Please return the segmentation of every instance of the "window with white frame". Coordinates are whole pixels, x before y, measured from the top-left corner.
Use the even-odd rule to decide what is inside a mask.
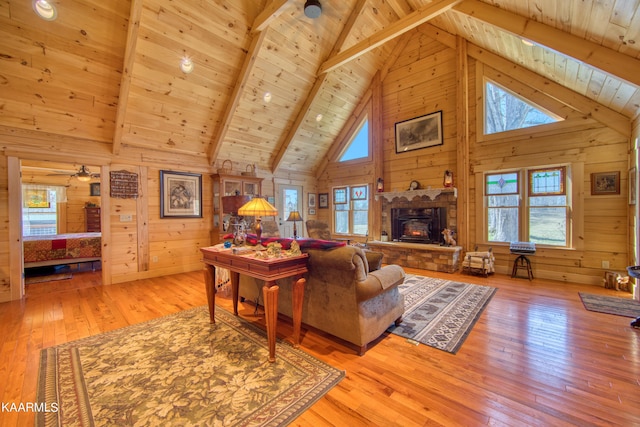
[[[567,190],[567,166],[556,166],[492,172],[485,173],[486,222],[488,241],[497,242],[529,241],[541,245],[564,247],[570,246],[571,208]]]
[[[333,188],[334,226],[334,233],[339,234],[367,235],[368,231],[369,195],[368,184],[360,185],[340,187]]]

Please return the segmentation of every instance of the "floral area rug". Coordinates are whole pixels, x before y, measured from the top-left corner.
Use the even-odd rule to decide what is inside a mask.
[[[493,287],[469,284],[408,274],[400,287],[400,291],[405,297],[405,312],[402,323],[389,329],[389,332],[405,337],[414,342],[423,344],[455,354],[460,348],[486,306],[497,290]]]
[[[211,326],[207,307],[199,307],[171,315],[42,350],[37,395],[38,403],[51,409],[37,414],[36,426],[260,426],[287,425],[319,399],[344,377],[344,373],[280,340],[276,343],[276,362],[269,363],[266,332],[221,308],[216,307],[216,324]]]
[[[623,298],[600,295],[579,292],[579,295],[586,310],[621,316],[635,318],[640,316],[640,302],[637,301],[630,298]]]

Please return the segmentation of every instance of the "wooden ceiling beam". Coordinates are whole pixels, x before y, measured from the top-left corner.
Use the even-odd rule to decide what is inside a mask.
[[[428,4],[406,16],[392,23],[385,30],[380,31],[351,47],[331,57],[320,67],[319,74],[326,73],[331,71],[363,55],[397,37],[415,28],[441,14],[449,10],[463,0],[439,0]]]
[[[283,158],[303,123],[305,118],[327,79],[326,73],[322,73],[316,79],[312,88],[307,96],[303,105],[299,111],[293,124],[288,131],[273,160],[271,168],[274,174],[279,168]],[[343,29],[338,37],[330,54],[330,57],[339,52],[348,36],[353,29],[359,15],[366,4],[366,0],[358,0],[347,20]]]
[[[477,0],[466,0],[453,8],[457,12],[462,13],[509,32],[515,35],[554,50],[562,54],[573,58],[600,70],[615,77],[623,79],[633,85],[640,86],[640,60],[629,56],[547,25]]]
[[[408,4],[406,0],[387,0],[387,3],[400,19],[413,11],[412,7]]]
[[[291,0],[272,0],[269,4],[256,18],[252,26],[251,32],[254,34],[262,31],[270,25],[270,23],[283,13],[285,11],[285,7],[289,4]]]
[[[251,71],[255,64],[258,53],[265,39],[266,32],[262,31],[253,37],[252,41],[237,79],[234,87],[230,96],[216,134],[208,148],[208,158],[209,164],[213,165],[226,136],[231,121],[242,96],[242,92],[248,80],[251,75]]]
[[[143,4],[143,0],[132,0],[130,10],[130,15],[129,19],[122,76],[119,93],[119,101],[117,106],[114,137],[112,150],[113,154],[119,154],[122,146],[122,138],[124,130],[124,123],[129,97],[132,75],[132,70],[134,65],[138,35]]]

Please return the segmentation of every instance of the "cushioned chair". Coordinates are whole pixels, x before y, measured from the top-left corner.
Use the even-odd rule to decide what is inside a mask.
[[[359,354],[364,354],[368,345],[382,335],[390,325],[400,323],[404,310],[404,297],[399,291],[399,285],[404,282],[405,274],[399,265],[381,265],[382,254],[370,251],[366,253],[358,247],[347,245],[329,249],[302,249],[309,254],[307,281],[304,288],[302,323],[335,336],[355,345]],[[250,301],[262,301],[263,281],[241,274],[239,286],[239,295]],[[292,278],[277,280],[279,287],[278,312],[292,318]]]
[[[327,240],[331,240],[331,234],[329,226],[326,222],[318,220],[306,220],[307,233],[310,238],[316,239]]]

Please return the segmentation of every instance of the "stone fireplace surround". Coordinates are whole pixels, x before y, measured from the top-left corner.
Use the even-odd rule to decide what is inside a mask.
[[[383,262],[390,264],[397,264],[403,266],[452,273],[458,271],[460,267],[462,247],[458,246],[447,247],[436,244],[370,241],[369,246],[374,250],[382,252],[385,256]],[[407,191],[378,193],[374,196],[382,199],[382,229],[391,235],[391,209],[398,208],[445,208],[447,217],[446,224],[449,229],[456,230],[457,214],[457,190],[453,188],[439,188]],[[441,235],[439,241],[443,241]]]

